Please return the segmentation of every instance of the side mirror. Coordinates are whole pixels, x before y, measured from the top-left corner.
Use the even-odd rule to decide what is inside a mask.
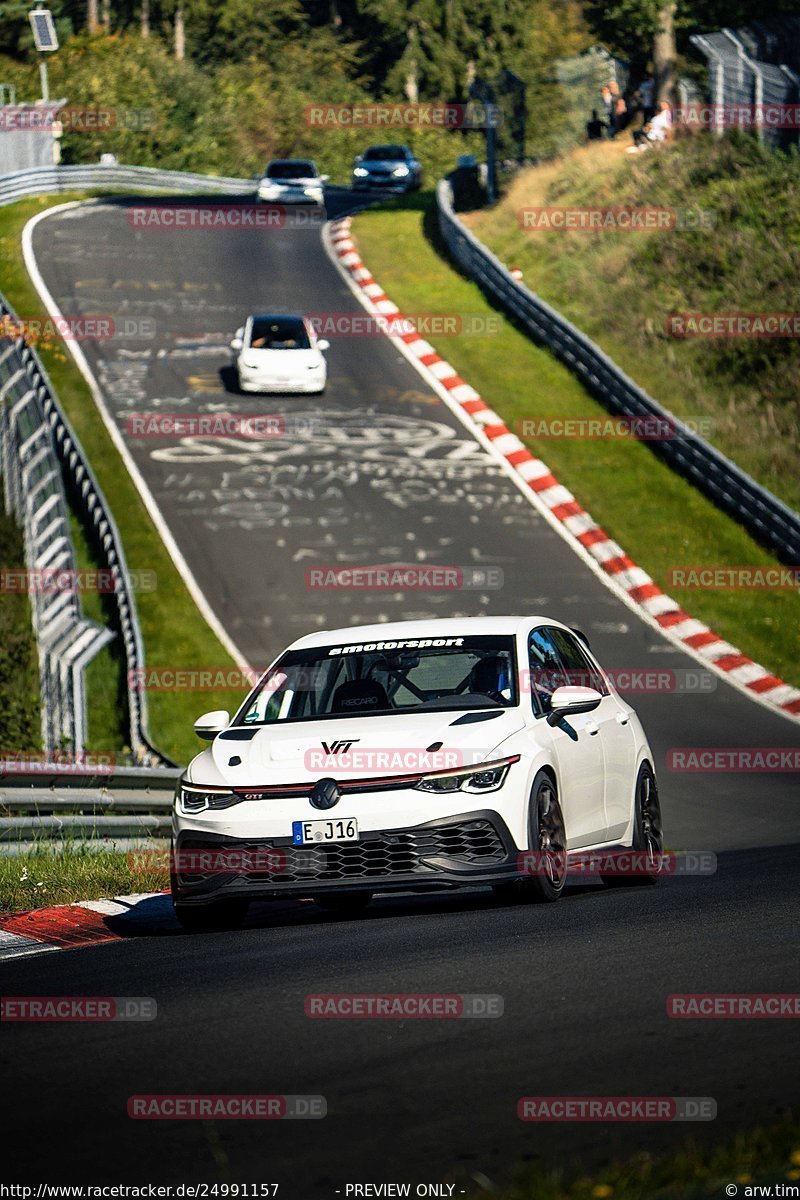
[[[551,727],[557,724],[564,718],[570,716],[592,711],[598,707],[603,698],[601,693],[592,688],[568,685],[557,688],[552,696],[551,705],[551,710],[547,717],[547,722]]]
[[[354,159],[354,165],[359,165],[362,161],[363,156],[361,155],[357,155]]]
[[[236,351],[243,349],[244,331],[244,326],[236,330],[235,335],[230,344],[231,348]]]
[[[330,178],[329,174],[324,174],[320,176],[321,182],[326,183],[328,182]]]
[[[326,339],[319,339],[316,344],[316,348],[321,351],[327,351],[330,347],[330,342]]]
[[[198,737],[206,741],[211,741],[221,732],[228,727],[230,720],[230,715],[227,710],[215,710],[204,714],[195,721],[194,730]]]

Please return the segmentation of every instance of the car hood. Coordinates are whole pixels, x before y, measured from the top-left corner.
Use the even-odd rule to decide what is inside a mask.
[[[520,707],[500,711],[488,719],[476,719],[479,710],[445,712],[439,711],[424,714],[334,719],[250,728],[243,726],[227,729],[191,765],[188,778],[198,784],[227,784],[238,787],[313,782],[328,775],[338,778],[370,778],[423,773],[486,761],[496,756],[497,746],[525,726]],[[441,743],[441,749],[425,754],[434,743]]]

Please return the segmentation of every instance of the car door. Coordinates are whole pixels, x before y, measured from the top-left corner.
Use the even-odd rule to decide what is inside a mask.
[[[569,682],[592,687],[603,693],[603,700],[597,709],[588,714],[590,728],[596,727],[603,748],[605,768],[605,785],[604,798],[608,841],[613,841],[621,837],[629,821],[633,794],[636,751],[635,736],[630,718],[631,710],[617,695],[610,691],[601,673],[574,634],[561,629],[552,629],[552,635],[569,677]]]
[[[546,718],[551,709],[552,694],[558,688],[571,682],[553,636],[556,631],[548,627],[538,627],[531,631],[528,640],[529,673],[531,697],[535,719],[542,722],[541,736],[550,743],[558,766],[561,805],[566,827],[568,850],[586,847],[606,840],[605,791],[605,763],[602,740],[598,734],[593,712],[571,716],[556,726],[548,726]]]

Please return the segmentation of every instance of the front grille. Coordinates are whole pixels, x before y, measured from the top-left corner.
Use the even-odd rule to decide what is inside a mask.
[[[500,834],[491,821],[483,817],[425,826],[415,830],[391,831],[363,835],[359,842],[302,846],[258,841],[246,844],[220,841],[212,843],[196,837],[181,839],[181,850],[239,850],[246,868],[245,856],[249,851],[257,861],[257,869],[231,872],[253,882],[302,883],[311,881],[366,880],[396,875],[427,874],[432,870],[487,867],[507,861],[507,852]],[[203,876],[180,872],[186,882],[198,882]]]
[[[280,847],[286,861],[278,872],[252,872],[247,878],[292,882],[314,879],[321,880],[367,879],[375,877],[424,872],[426,861],[446,859],[454,865],[486,866],[505,860],[505,851],[502,841],[491,822],[482,819],[362,838],[360,842],[335,844],[327,846],[294,846]]]

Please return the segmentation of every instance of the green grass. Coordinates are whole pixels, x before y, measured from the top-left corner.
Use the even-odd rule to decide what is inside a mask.
[[[167,852],[136,851],[129,853],[106,850],[92,852],[77,845],[56,853],[44,849],[11,857],[0,856],[0,913],[11,913],[85,900],[167,890],[170,884],[166,856]]]
[[[197,609],[146,510],[104,426],[86,384],[61,341],[37,347],[60,400],[85,451],[116,520],[130,568],[155,572],[158,587],[152,592],[140,592],[136,599],[148,667],[191,668],[232,666],[231,659]],[[155,692],[148,693],[150,735],[157,747],[178,763],[184,763],[201,749],[191,727],[199,712],[231,706],[231,693]],[[2,265],[2,291],[19,314],[28,315],[41,312],[41,303],[25,271],[20,244],[22,228],[33,215],[79,195],[30,199],[0,210],[0,261]],[[113,749],[120,741],[120,691],[117,649],[105,653],[88,671],[91,749]],[[100,598],[85,597],[87,614],[96,616],[92,606]],[[91,554],[86,545],[78,553]]]
[[[33,632],[30,600],[27,593],[8,593],[0,596],[0,750],[0,754],[39,749],[41,745],[41,728],[39,714],[39,682],[36,644]],[[0,568],[17,571],[26,570],[22,533],[13,518],[6,514],[0,498]]]
[[[644,1153],[590,1174],[534,1166],[521,1168],[513,1184],[490,1193],[498,1200],[707,1200],[726,1197],[726,1186],[737,1185],[739,1198],[762,1194],[747,1188],[756,1185],[772,1188],[772,1195],[778,1195],[774,1185],[797,1186],[800,1179],[800,1124],[788,1114],[780,1125],[740,1133],[719,1144],[706,1146],[689,1137],[677,1151],[656,1156]],[[488,1194],[485,1190],[470,1193],[475,1200]]]
[[[701,565],[774,566],[777,561],[736,524],[654,456],[644,443],[627,438],[598,441],[524,439],[534,454],[541,456],[611,537],[677,601],[744,652],[790,682],[800,685],[800,596],[797,592],[683,590],[671,586],[670,568]],[[430,194],[359,214],[352,228],[364,261],[393,301],[405,312],[497,314],[478,287],[458,273],[445,258],[438,236]],[[503,318],[498,335],[432,338],[437,349],[516,432],[522,420],[544,416],[598,418],[608,415],[566,368]]]

